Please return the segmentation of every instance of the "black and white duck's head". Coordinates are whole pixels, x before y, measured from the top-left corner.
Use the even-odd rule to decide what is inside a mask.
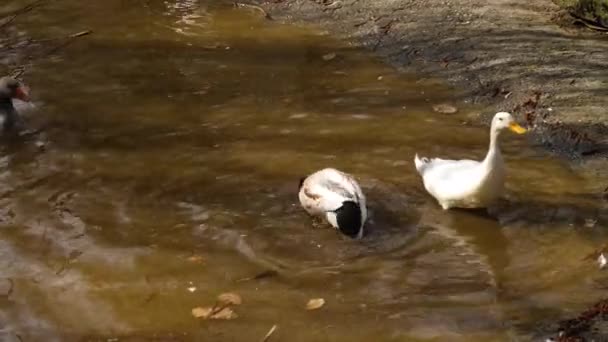
[[[28,91],[24,85],[19,81],[14,78],[9,76],[4,77],[0,78],[0,101],[3,102],[10,101],[15,98],[23,101],[28,102],[29,100],[29,95]]]
[[[362,224],[362,214],[361,209],[359,204],[353,201],[344,201],[342,206],[335,211],[338,228],[342,233],[352,238],[356,238],[361,236]]]
[[[27,88],[19,81],[12,77],[7,76],[0,78],[0,126],[3,131],[8,131],[14,128],[18,121],[18,116],[12,101],[14,99],[19,99],[26,102],[29,102],[29,94]]]

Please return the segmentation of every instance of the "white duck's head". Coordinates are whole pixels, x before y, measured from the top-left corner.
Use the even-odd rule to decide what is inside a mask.
[[[491,127],[492,133],[498,134],[504,129],[508,129],[518,134],[524,134],[527,130],[516,122],[511,114],[507,112],[499,112],[495,114],[495,115],[492,121]]]

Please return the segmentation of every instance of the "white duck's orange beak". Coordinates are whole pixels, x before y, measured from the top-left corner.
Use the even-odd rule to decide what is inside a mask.
[[[527,129],[521,126],[517,123],[515,122],[511,122],[509,125],[509,129],[514,132],[518,134],[522,134],[527,132]]]

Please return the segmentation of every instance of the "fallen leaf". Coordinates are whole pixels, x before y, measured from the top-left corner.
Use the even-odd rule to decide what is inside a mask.
[[[242,299],[238,294],[234,293],[221,293],[217,298],[218,302],[222,305],[238,305],[242,304]]]
[[[206,319],[210,316],[213,310],[213,309],[209,307],[205,308],[201,307],[196,307],[191,310],[193,316],[197,318],[201,318]]]
[[[451,105],[447,104],[436,104],[438,105],[433,105],[433,110],[436,112],[444,114],[453,114],[457,112],[458,110],[457,108]]]
[[[229,320],[234,319],[239,317],[231,308],[227,307],[220,308],[214,307],[197,307],[192,309],[192,315],[197,318],[206,319],[214,319]]]
[[[333,59],[337,56],[335,53],[330,53],[323,55],[322,58],[324,61],[329,61]]]
[[[225,307],[220,310],[214,313],[210,316],[210,319],[216,319],[229,320],[233,319],[238,318],[238,316],[232,309],[228,307]]]
[[[309,310],[315,310],[320,308],[325,304],[325,300],[322,298],[317,298],[313,299],[310,299],[306,305],[306,309]]]
[[[189,257],[188,256],[187,260],[194,263],[199,263],[197,264],[203,263],[204,260],[202,256],[200,255],[193,255]]]

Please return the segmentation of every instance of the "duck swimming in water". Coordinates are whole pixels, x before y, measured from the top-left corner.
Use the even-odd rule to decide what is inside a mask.
[[[485,208],[500,197],[504,191],[505,168],[499,147],[499,136],[505,128],[519,134],[524,134],[527,130],[516,123],[511,114],[506,112],[498,112],[494,117],[491,124],[489,149],[484,161],[464,160],[447,160],[436,158],[419,158],[416,153],[415,160],[415,165],[418,172],[422,177],[425,189],[436,199],[443,209],[447,209],[456,207],[463,208]]]
[[[332,168],[327,168],[316,172],[300,180],[299,189],[299,199],[302,206],[310,215],[324,217],[332,226],[351,238],[361,238],[363,235],[363,229],[367,216],[366,199],[355,179],[350,175]]]
[[[29,93],[21,82],[11,77],[6,76],[1,78],[0,79],[0,129],[4,132],[14,129],[18,121],[19,117],[12,101],[15,98],[29,103]]]

